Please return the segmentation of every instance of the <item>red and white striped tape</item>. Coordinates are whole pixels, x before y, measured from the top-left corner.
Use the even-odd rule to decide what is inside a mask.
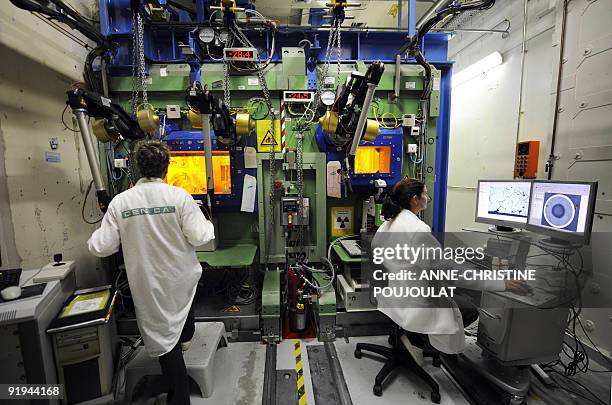
[[[285,154],[286,150],[286,137],[285,116],[285,108],[284,101],[281,101],[280,107],[281,123],[281,150],[283,155]]]

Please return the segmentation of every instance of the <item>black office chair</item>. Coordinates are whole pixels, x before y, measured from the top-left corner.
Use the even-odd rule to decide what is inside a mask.
[[[365,343],[357,343],[354,354],[359,360],[362,356],[362,351],[372,352],[383,356],[387,359],[379,372],[375,378],[375,383],[373,389],[373,393],[377,396],[382,396],[382,383],[391,372],[398,366],[404,366],[423,380],[431,389],[431,402],[439,404],[441,400],[438,383],[416,362],[414,358],[406,348],[400,338],[405,333],[411,343],[418,347],[423,347],[424,351],[424,357],[433,357],[433,366],[440,367],[440,354],[429,343],[427,336],[410,332],[405,332],[395,325],[389,337],[389,343],[391,347]]]

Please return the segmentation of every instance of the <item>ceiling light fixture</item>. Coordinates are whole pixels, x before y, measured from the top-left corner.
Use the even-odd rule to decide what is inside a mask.
[[[500,52],[496,51],[487,56],[464,69],[454,74],[452,78],[452,87],[460,85],[474,78],[487,72],[503,63],[503,58]]]

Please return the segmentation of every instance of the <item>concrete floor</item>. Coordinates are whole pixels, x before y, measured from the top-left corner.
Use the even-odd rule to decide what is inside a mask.
[[[360,359],[356,359],[353,354],[357,342],[380,344],[386,345],[387,337],[382,336],[353,338],[347,343],[343,340],[337,340],[335,344],[346,382],[354,405],[399,404],[431,404],[429,397],[429,388],[408,373],[400,371],[391,375],[385,385],[382,397],[375,397],[372,392],[373,381],[382,364],[378,359],[365,355]],[[200,398],[195,391],[191,391],[191,405],[248,405],[261,404],[262,400],[266,347],[259,343],[230,343],[228,347],[218,349],[215,359],[215,385],[213,395],[209,398]],[[443,370],[430,365],[426,368],[440,384],[443,405],[468,405],[468,403]],[[289,339],[280,343],[277,347],[277,370],[295,370],[294,341]],[[306,346],[323,344],[315,340],[304,340],[302,344],[303,369],[306,386],[307,404],[315,404]],[[152,378],[144,382],[140,390],[140,397],[135,403],[139,405],[154,405],[160,380]]]
[[[202,398],[193,389],[191,395],[191,405],[246,405],[261,404],[263,389],[266,346],[260,343],[240,343],[230,343],[228,347],[218,348],[215,358],[215,379],[213,395],[208,398]],[[141,405],[151,405],[155,403],[155,398],[159,381],[155,379],[150,379],[144,383],[141,398],[134,403]]]
[[[335,345],[351,397],[354,405],[425,404],[433,404],[430,400],[430,388],[418,378],[401,368],[396,369],[387,379],[383,385],[383,395],[379,397],[375,396],[372,391],[375,377],[383,363],[381,358],[375,355],[369,355],[364,352],[362,359],[356,359],[353,354],[357,343],[372,343],[387,346],[387,336],[378,336],[374,337],[351,337],[348,344],[343,340],[336,341]],[[426,363],[425,370],[440,384],[441,405],[470,405],[442,368],[437,368],[431,365],[431,358]]]
[[[429,388],[417,378],[401,368],[392,373],[383,386],[383,397],[373,396],[372,389],[374,378],[382,366],[382,359],[365,353],[361,359],[356,359],[353,354],[357,342],[387,345],[387,336],[350,338],[348,343],[342,339],[336,340],[335,345],[344,377],[354,405],[384,405],[397,404],[408,405],[431,404]],[[213,395],[209,398],[201,398],[194,389],[191,395],[191,405],[258,405],[262,403],[266,348],[262,343],[230,343],[228,347],[218,349],[215,359],[215,383]],[[433,367],[429,360],[425,368],[436,380],[440,385],[441,405],[469,405],[461,391],[443,368]],[[314,340],[302,340],[302,358],[307,404],[315,405],[307,348],[311,345],[324,346],[321,342]],[[277,370],[295,370],[294,340],[288,339],[277,345]],[[151,378],[144,382],[140,390],[140,397],[135,403],[139,405],[153,405],[160,386],[158,378]],[[531,393],[527,401],[527,405],[541,405],[546,404]],[[581,404],[579,397],[574,404]],[[606,374],[596,376],[605,379]]]

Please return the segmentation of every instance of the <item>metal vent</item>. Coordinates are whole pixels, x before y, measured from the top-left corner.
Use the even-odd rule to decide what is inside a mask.
[[[17,311],[15,310],[11,310],[13,311],[8,311],[0,312],[0,323],[14,320],[16,317]]]

